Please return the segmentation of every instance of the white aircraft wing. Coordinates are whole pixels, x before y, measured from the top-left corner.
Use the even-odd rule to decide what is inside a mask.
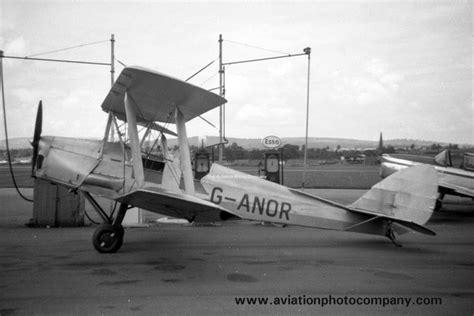
[[[154,187],[149,188],[139,189],[118,197],[116,201],[151,211],[157,213],[177,218],[182,218],[192,222],[205,222],[220,221],[228,219],[235,216],[227,210],[215,204],[190,195],[171,191]]]
[[[158,72],[135,66],[124,68],[112,87],[102,104],[102,109],[107,112],[112,112],[121,120],[126,120],[124,100],[125,91],[136,107],[136,111],[137,122],[156,122],[175,123],[175,118],[173,114],[178,106],[186,122],[225,103],[225,99],[211,92],[183,81]]]
[[[457,185],[453,183],[446,181],[440,180],[439,182],[439,186],[445,188],[452,190],[458,194],[474,198],[474,189],[469,188],[465,186]]]
[[[438,179],[437,179],[439,187],[453,191],[447,194],[456,194],[469,197],[474,197],[474,172],[457,168],[435,165],[434,167],[438,174]],[[392,157],[386,154],[382,156],[383,161],[382,164],[382,173],[384,166],[388,164],[387,169],[390,170],[399,170],[413,166],[420,165],[424,163]]]

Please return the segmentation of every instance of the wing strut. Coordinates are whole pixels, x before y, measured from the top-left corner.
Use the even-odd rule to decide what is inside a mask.
[[[185,123],[185,118],[179,107],[176,107],[175,116],[176,124],[178,133],[178,137],[180,157],[180,167],[183,174],[185,190],[185,193],[192,195],[195,193],[190,154]]]
[[[135,108],[131,101],[126,91],[124,97],[124,102],[127,120],[128,124],[128,131],[130,143],[132,158],[132,164],[134,173],[134,177],[139,188],[144,185],[144,173],[139,142],[137,125],[136,114]]]
[[[374,216],[366,220],[355,224],[350,226],[351,227],[344,228],[344,231],[349,231],[354,228],[362,225],[375,220],[381,217],[379,216]]]

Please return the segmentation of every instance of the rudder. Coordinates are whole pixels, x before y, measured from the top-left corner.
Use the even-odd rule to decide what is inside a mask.
[[[375,185],[366,193],[349,207],[361,212],[373,214],[408,222],[412,222],[421,225],[425,224],[432,215],[437,197],[438,183],[438,176],[434,167],[429,165],[418,165],[400,171],[393,174]]]

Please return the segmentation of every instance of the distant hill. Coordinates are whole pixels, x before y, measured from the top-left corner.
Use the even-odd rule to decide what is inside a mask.
[[[332,148],[340,147],[353,149],[354,148],[361,149],[376,148],[378,145],[378,140],[368,141],[370,140],[363,140],[339,138],[313,137],[308,137],[308,148],[323,148],[327,147]],[[403,148],[408,147],[413,144],[417,147],[429,146],[435,143],[446,147],[448,144],[439,142],[408,139],[391,139],[389,140],[384,140],[384,146],[392,146],[398,148]],[[236,143],[245,149],[264,149],[260,139],[236,138],[230,137],[228,138],[229,144]],[[219,143],[219,138],[216,136],[196,137],[189,137],[189,145],[197,146],[201,146],[201,141],[204,140],[204,145],[208,146]],[[31,138],[13,138],[9,140],[10,149],[23,149],[32,147],[30,144]],[[282,138],[283,145],[289,144],[301,146],[305,144],[305,137],[290,137],[288,138]],[[168,141],[169,146],[173,147],[178,144],[177,138],[170,138]],[[6,149],[5,140],[0,140],[0,150]],[[461,146],[464,144],[458,144]]]
[[[31,148],[30,141],[33,139],[31,138],[10,138],[9,141],[9,145],[10,149],[24,149]],[[5,140],[0,140],[0,150],[2,150],[6,149],[6,144]]]

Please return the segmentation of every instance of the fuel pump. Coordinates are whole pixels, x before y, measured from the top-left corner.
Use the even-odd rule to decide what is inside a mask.
[[[204,151],[199,151],[195,153],[194,165],[195,167],[195,176],[194,174],[195,179],[199,180],[209,173],[210,169],[210,156],[208,152]]]
[[[271,135],[262,139],[262,143],[265,148],[270,149],[264,155],[264,165],[263,170],[265,175],[265,179],[279,184],[283,184],[283,155],[282,149],[278,150],[278,148],[283,144],[280,138],[276,136]]]
[[[269,181],[274,182],[279,184],[283,184],[283,166],[281,154],[279,151],[269,151],[264,154],[264,167],[263,171],[265,172],[265,178]]]

